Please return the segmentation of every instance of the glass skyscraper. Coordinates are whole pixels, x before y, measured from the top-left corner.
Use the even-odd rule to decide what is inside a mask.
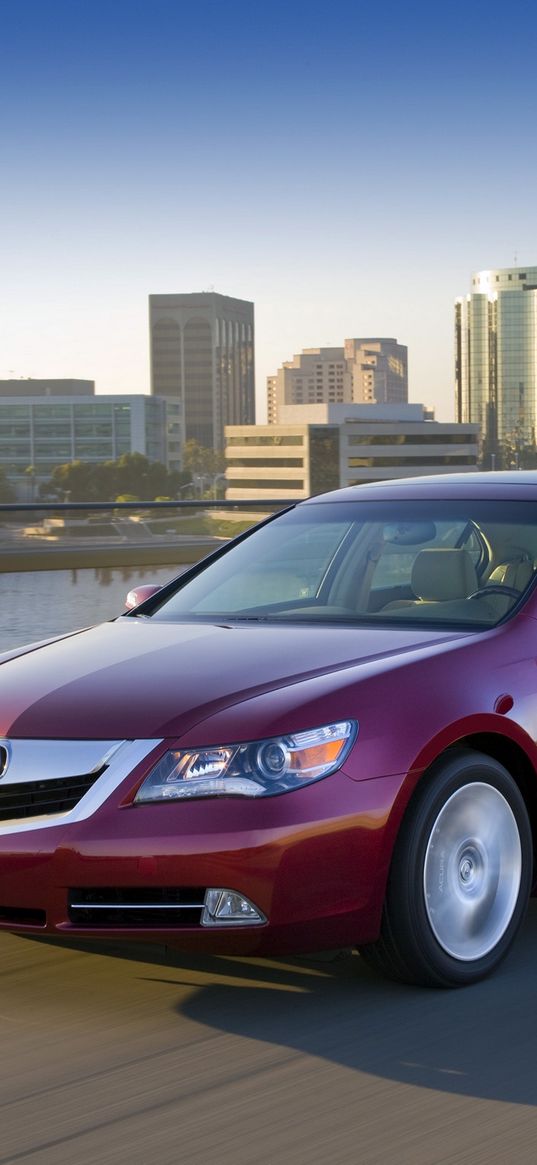
[[[255,420],[254,336],[254,303],[210,292],[189,294],[151,295],[149,299],[151,367],[151,394],[170,398],[180,403],[182,415],[182,430],[184,441],[194,437],[204,448],[223,449],[225,424],[253,424]]]
[[[455,302],[455,348],[457,420],[479,424],[487,462],[487,454],[491,459],[503,444],[517,450],[535,443],[537,400],[537,267],[514,267],[477,272],[473,275],[471,293]]]

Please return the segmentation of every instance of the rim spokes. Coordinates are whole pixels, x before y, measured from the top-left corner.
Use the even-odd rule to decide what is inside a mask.
[[[508,927],[518,899],[522,868],[521,844],[516,819],[505,797],[493,786],[477,782],[465,786],[453,793],[439,813],[431,831],[424,862],[424,888],[426,911],[435,937],[446,952],[458,960],[469,961],[481,958],[495,947]]]

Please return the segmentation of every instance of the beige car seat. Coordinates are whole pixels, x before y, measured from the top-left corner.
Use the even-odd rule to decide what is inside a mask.
[[[413,564],[411,575],[411,586],[416,598],[412,600],[401,600],[390,602],[383,608],[383,612],[433,602],[445,602],[467,598],[478,589],[478,581],[474,563],[466,550],[458,548],[428,548],[419,552]]]

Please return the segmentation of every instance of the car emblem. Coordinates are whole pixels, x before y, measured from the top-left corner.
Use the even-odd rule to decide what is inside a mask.
[[[10,752],[9,747],[5,744],[0,744],[0,779],[4,776],[7,770],[9,764],[10,756]]]

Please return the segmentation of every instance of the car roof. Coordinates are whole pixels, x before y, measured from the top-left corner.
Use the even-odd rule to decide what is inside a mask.
[[[409,499],[424,500],[428,498],[465,499],[500,499],[537,500],[537,471],[519,471],[476,472],[436,475],[390,480],[351,486],[310,498],[304,504],[310,505],[331,501],[385,501]]]

